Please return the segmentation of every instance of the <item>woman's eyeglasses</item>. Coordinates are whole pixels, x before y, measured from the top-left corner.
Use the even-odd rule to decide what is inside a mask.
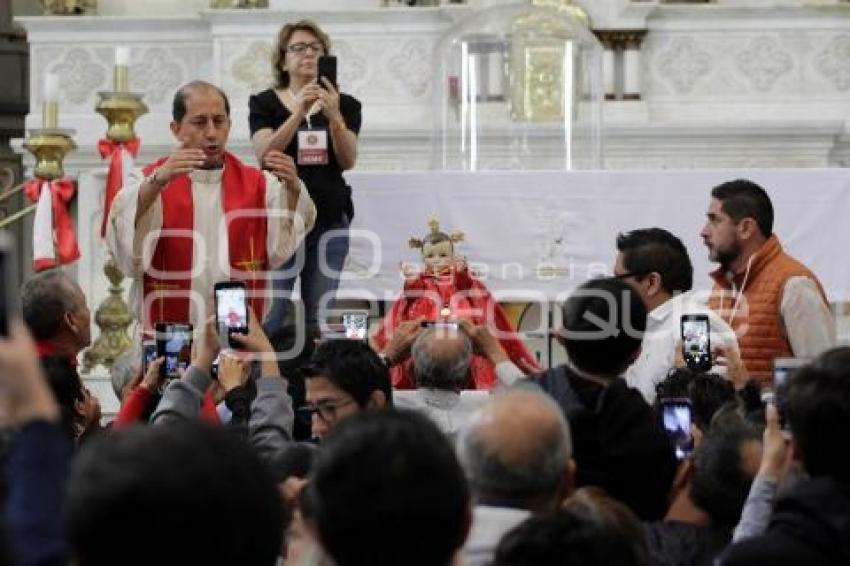
[[[286,50],[291,53],[298,54],[304,53],[308,49],[315,53],[319,53],[320,54],[324,52],[324,48],[321,42],[313,42],[309,43],[303,42],[299,42],[287,46]]]

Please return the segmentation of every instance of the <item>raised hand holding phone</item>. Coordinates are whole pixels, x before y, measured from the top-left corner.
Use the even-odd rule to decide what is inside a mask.
[[[691,370],[705,372],[710,370],[712,366],[711,355],[710,330],[708,315],[704,314],[683,314],[680,319],[682,346],[682,353],[686,364]]]
[[[277,362],[277,357],[274,349],[253,311],[249,306],[249,327],[247,335],[235,334],[231,337],[248,351],[258,354],[259,361],[261,362],[261,372],[263,376],[280,376],[280,369]]]
[[[333,90],[335,93],[338,89],[337,82],[337,57],[332,55],[324,55],[319,57],[317,62],[318,72],[317,81],[319,86],[327,90]]]
[[[274,352],[274,349],[254,314],[253,309],[247,307],[249,312],[248,321],[248,329],[247,333],[241,334],[232,334],[230,337],[235,344],[237,348],[242,348],[249,351],[258,353],[265,352]]]
[[[233,339],[234,334],[248,334],[249,324],[249,312],[247,300],[247,291],[244,281],[223,281],[215,284],[214,288],[215,298],[217,327],[227,333],[230,347],[238,348],[241,344]]]
[[[228,392],[242,385],[247,381],[248,375],[248,366],[245,360],[232,353],[222,352],[219,358],[218,381],[226,392]]]
[[[164,362],[160,368],[164,379],[177,379],[181,377],[181,371],[185,371],[191,362],[192,336],[192,325],[188,324],[165,322],[160,322],[155,324],[156,337],[157,357],[164,357]]]
[[[694,448],[694,440],[692,432],[692,412],[691,401],[686,398],[662,398],[660,402],[662,409],[662,423],[665,431],[674,443],[674,448],[677,459],[682,460],[690,456]]]
[[[140,384],[140,386],[152,392],[157,390],[161,387],[163,379],[162,365],[166,362],[164,357],[155,357],[146,367],[144,376]]]

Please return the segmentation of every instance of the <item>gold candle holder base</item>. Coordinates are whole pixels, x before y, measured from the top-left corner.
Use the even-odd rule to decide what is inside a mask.
[[[88,373],[98,365],[103,365],[109,369],[117,358],[132,347],[132,343],[128,335],[127,330],[133,318],[126,303],[123,299],[123,288],[121,284],[123,276],[111,254],[104,267],[104,272],[110,283],[109,292],[110,296],[97,308],[95,315],[95,322],[101,330],[100,334],[92,346],[83,355],[83,372]]]
[[[148,112],[148,108],[142,100],[142,95],[137,93],[120,91],[106,91],[98,93],[100,100],[95,110],[105,117],[109,124],[106,136],[111,140],[117,142],[125,142],[135,138],[134,124],[137,119]]]
[[[55,128],[41,128],[32,130],[23,145],[36,159],[36,164],[34,168],[34,176],[50,181],[61,178],[64,174],[63,161],[66,154],[77,147],[72,137],[74,130]]]

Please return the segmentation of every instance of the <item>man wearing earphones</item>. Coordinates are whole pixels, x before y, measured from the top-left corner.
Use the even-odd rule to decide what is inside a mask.
[[[772,385],[773,359],[790,357],[813,358],[835,344],[835,325],[824,290],[814,273],[784,251],[776,235],[772,233],[774,216],[772,204],[765,190],[749,180],[734,180],[715,187],[707,213],[707,221],[700,234],[709,250],[710,260],[720,263],[720,268],[711,274],[715,285],[708,305],[731,325],[737,334],[743,361],[751,377],[757,378],[764,387]]]
[[[260,171],[243,163],[225,149],[231,125],[228,99],[222,90],[209,83],[196,81],[180,87],[174,98],[171,130],[179,144],[172,154],[145,168],[143,179],[132,180],[118,192],[110,212],[107,240],[121,270],[143,288],[134,294],[141,299],[141,320],[145,328],[152,328],[157,321],[192,322],[197,328],[211,311],[212,289],[217,281],[237,279],[245,280],[252,308],[260,316],[264,313],[267,273],[290,258],[314,223],[316,212],[313,202],[297,175],[292,159],[284,155],[266,163],[268,171]]]

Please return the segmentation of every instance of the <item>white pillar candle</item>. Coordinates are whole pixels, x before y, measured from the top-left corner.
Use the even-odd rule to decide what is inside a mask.
[[[57,102],[58,100],[59,77],[56,73],[47,73],[44,77],[44,102]]]
[[[125,46],[120,46],[115,48],[115,66],[128,66],[129,62],[130,55],[130,51],[129,47]]]

